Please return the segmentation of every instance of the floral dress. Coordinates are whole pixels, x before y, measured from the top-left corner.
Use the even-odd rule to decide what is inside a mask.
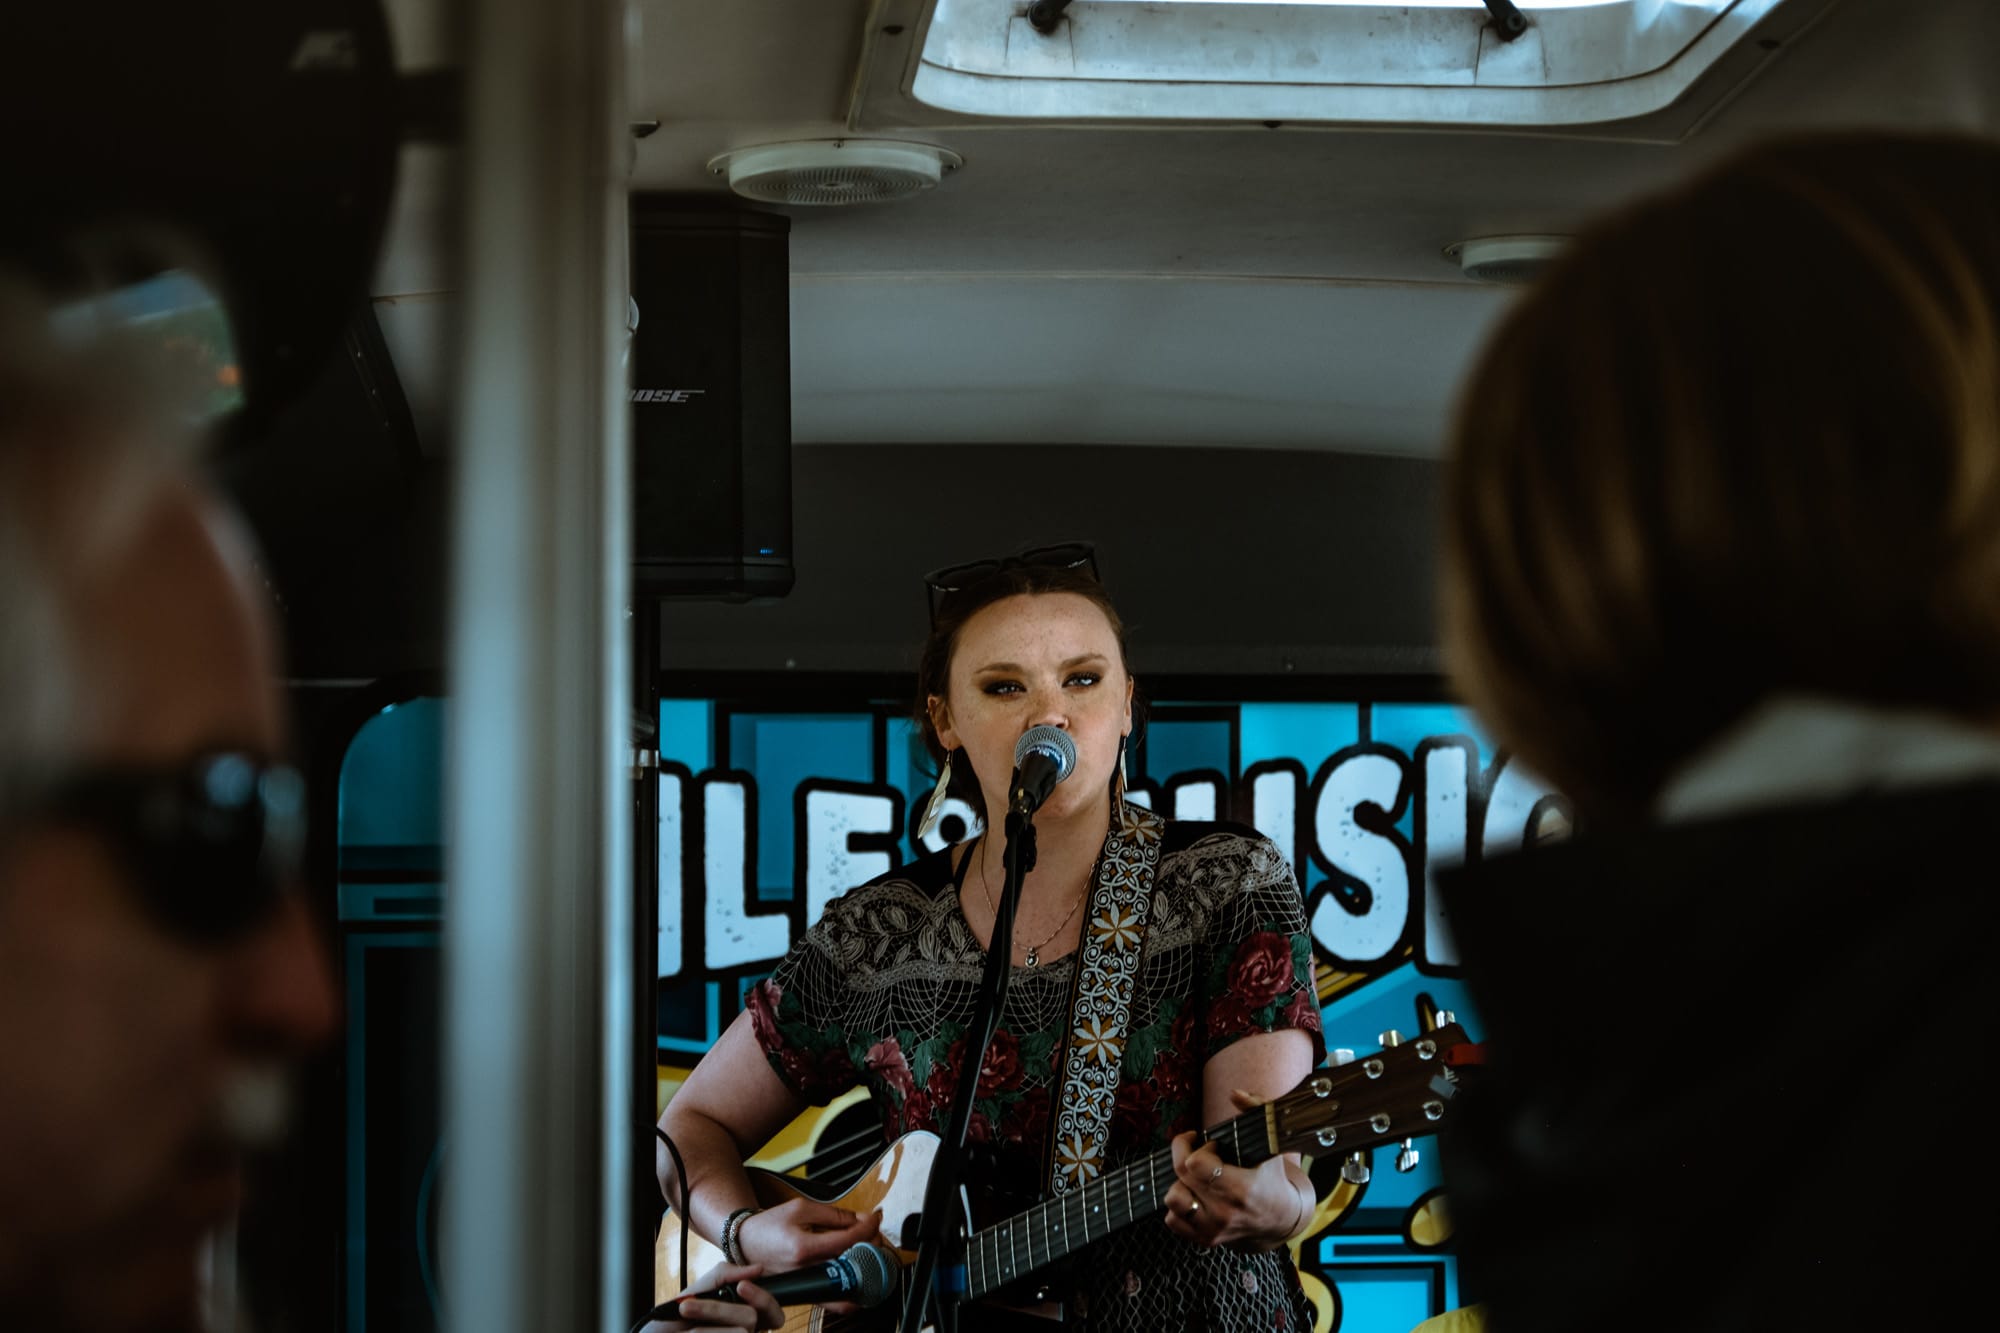
[[[867,1085],[888,1139],[918,1129],[942,1132],[965,1051],[985,954],[960,909],[949,852],[916,861],[838,898],[748,999],[757,1038],[780,1077],[807,1102],[821,1105],[858,1084]],[[1211,1056],[1245,1035],[1294,1027],[1311,1034],[1315,1064],[1324,1053],[1303,904],[1288,864],[1270,841],[1239,825],[1188,822],[1166,825],[1122,1058],[1109,1145],[1110,1167],[1152,1154],[1180,1132],[1201,1127],[1201,1070]],[[1284,1250],[1255,1254],[1196,1246],[1175,1236],[1156,1215],[1092,1244],[1065,1267],[1044,1276],[1089,1331],[1307,1329],[1312,1315]],[[1034,967],[1014,967],[999,1026],[982,1068],[967,1140],[988,1150],[1001,1176],[1045,1192],[1058,1161],[1046,1140],[1060,1076],[1077,956],[1075,952]]]

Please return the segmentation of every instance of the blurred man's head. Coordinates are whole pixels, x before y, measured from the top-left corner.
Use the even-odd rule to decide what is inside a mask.
[[[273,766],[286,744],[275,646],[244,537],[192,475],[177,430],[120,389],[109,363],[49,342],[31,308],[0,297],[0,447],[0,1326],[48,1328],[172,1328],[193,1320],[201,1243],[237,1202],[237,1149],[273,1126],[277,1063],[327,1031],[333,1018],[330,984],[298,897],[285,891],[299,799],[295,778]]]
[[[1785,140],[1738,152],[1672,193],[1638,203],[1592,227],[1497,327],[1463,395],[1449,458],[1443,598],[1451,672],[1500,740],[1595,817],[1642,821],[1668,775],[1768,696],[1793,692],[1954,714],[1983,726],[2000,719],[2000,144],[1968,138],[1854,133]]]

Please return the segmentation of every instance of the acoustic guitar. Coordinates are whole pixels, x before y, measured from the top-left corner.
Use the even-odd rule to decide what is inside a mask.
[[[1458,1088],[1461,1067],[1478,1062],[1478,1049],[1455,1022],[1342,1065],[1315,1069],[1292,1091],[1201,1134],[1227,1163],[1251,1168],[1280,1153],[1343,1154],[1436,1132]],[[1108,1173],[1065,1195],[1052,1197],[993,1224],[980,1226],[970,1217],[951,1219],[961,1241],[939,1264],[939,1305],[947,1309],[992,1297],[1109,1234],[1164,1211],[1163,1196],[1175,1179],[1170,1149],[1164,1149]],[[920,1130],[896,1138],[844,1191],[821,1190],[810,1180],[749,1168],[758,1200],[766,1208],[803,1197],[859,1213],[882,1209],[881,1237],[908,1262],[914,1257],[929,1172],[941,1145],[937,1134]],[[687,1272],[696,1275],[723,1261],[719,1248],[691,1232]],[[826,1316],[817,1306],[789,1309],[784,1333],[809,1333],[822,1327]],[[665,1302],[681,1294],[680,1276],[663,1256],[656,1272],[656,1301]],[[671,1212],[663,1222],[656,1255],[676,1255],[682,1226]],[[1047,1317],[1060,1318],[1059,1304],[1026,1307]]]

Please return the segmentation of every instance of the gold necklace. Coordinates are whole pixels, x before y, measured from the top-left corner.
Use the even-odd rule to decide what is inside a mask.
[[[1053,941],[1075,915],[1087,893],[1087,884],[1085,894],[1079,894],[1069,911],[1055,929],[1039,943],[1026,946],[1024,965],[1031,968],[1038,965],[1038,951]],[[985,869],[982,845],[976,849],[980,863],[982,891],[990,911],[997,923],[997,908],[990,891],[990,887]]]

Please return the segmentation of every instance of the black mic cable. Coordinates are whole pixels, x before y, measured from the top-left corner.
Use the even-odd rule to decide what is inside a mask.
[[[676,1210],[680,1219],[679,1266],[681,1285],[684,1291],[690,1280],[688,1268],[689,1234],[691,1227],[691,1200],[687,1175],[681,1154],[674,1142],[659,1125],[655,1124],[652,1130],[667,1149],[675,1169],[680,1187],[680,1208]],[[648,1320],[641,1319],[641,1326]]]

